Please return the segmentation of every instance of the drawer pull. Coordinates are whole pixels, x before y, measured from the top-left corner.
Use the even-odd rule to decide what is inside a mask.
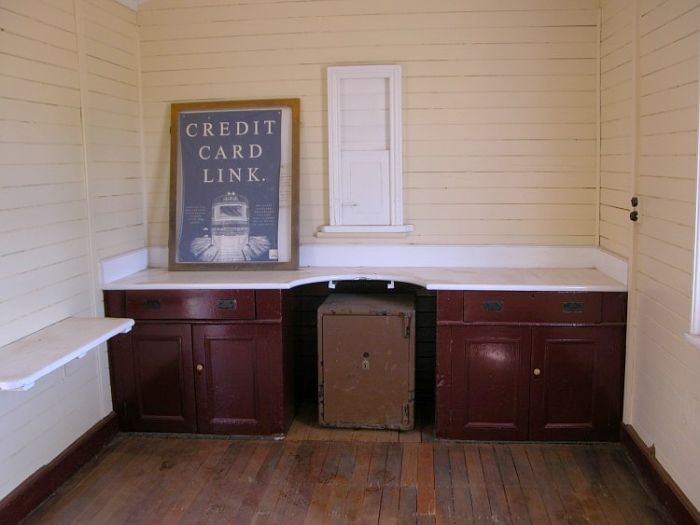
[[[156,299],[145,299],[144,302],[144,307],[147,309],[159,309],[161,308],[161,304],[160,300]]]
[[[504,305],[503,301],[497,300],[495,301],[485,301],[480,305],[484,311],[491,312],[500,312],[504,310]]]
[[[585,308],[585,303],[581,302],[562,302],[562,311],[565,313],[583,313]]]
[[[236,299],[220,299],[222,300],[218,300],[217,305],[219,309],[231,310],[235,310],[237,307],[237,303]]]
[[[533,375],[536,376],[540,376],[541,374],[541,369],[537,368],[536,367],[533,371]]]

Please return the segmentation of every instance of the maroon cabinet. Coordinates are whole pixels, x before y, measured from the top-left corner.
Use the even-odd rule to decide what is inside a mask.
[[[268,342],[272,333],[268,330],[259,330],[259,326],[254,324],[230,325],[207,325],[194,325],[196,394],[198,404],[197,421],[198,431],[205,433],[267,433],[269,426],[269,411],[264,409],[267,395],[265,377],[270,346]]]
[[[105,291],[105,306],[107,315],[136,318],[136,324],[131,333],[116,336],[108,343],[114,407],[123,430],[233,434],[278,434],[286,431],[293,415],[290,327],[283,314],[289,300],[282,291],[167,290],[163,291]]]
[[[442,433],[444,424],[438,426],[439,435],[472,439],[508,439],[517,440],[528,439],[529,375],[528,371],[531,351],[529,329],[515,326],[480,327],[476,326],[453,326],[439,333],[438,346],[442,345],[439,336],[445,337],[449,355],[451,388],[445,392],[438,381],[438,391],[443,395],[437,400],[444,404],[450,423],[446,433]],[[446,404],[444,396],[449,396]]]
[[[619,439],[619,425],[622,414],[622,390],[624,370],[624,328],[611,326],[584,326],[578,327],[549,326],[533,328],[532,340],[533,348],[530,396],[530,440],[586,440],[613,441]]]
[[[626,293],[438,292],[437,343],[436,432],[439,437],[462,439],[539,440],[617,440],[622,409]]]
[[[133,372],[133,395],[128,402],[131,406],[124,407],[130,418],[129,424],[135,429],[147,431],[176,432],[192,432],[196,430],[194,379],[192,372],[192,343],[189,324],[143,324],[139,323],[134,326],[130,335],[132,351],[122,357],[130,362]]]

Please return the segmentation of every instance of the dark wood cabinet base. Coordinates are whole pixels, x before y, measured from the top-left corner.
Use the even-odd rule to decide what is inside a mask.
[[[114,408],[119,417],[120,429],[130,431],[193,432],[212,434],[247,434],[272,435],[286,433],[293,416],[291,309],[290,297],[283,290],[162,290],[140,291],[105,291],[105,305],[108,316],[135,317],[136,324],[132,332],[114,337],[108,344]]]
[[[622,411],[626,294],[615,293],[503,292],[450,292],[437,292],[436,435],[443,438],[481,440],[596,441],[617,441]]]
[[[436,337],[434,348],[435,378],[436,435],[443,438],[490,440],[618,440],[622,409],[626,292],[563,292],[437,291],[435,320],[416,328],[417,335],[428,330]],[[282,434],[288,429],[294,410],[292,381],[295,365],[292,346],[305,353],[306,314],[303,298],[288,290],[132,290],[104,292],[107,314],[114,316],[132,316],[138,321],[132,333],[114,337],[109,345],[114,406],[123,430],[239,434]],[[416,360],[424,355],[419,347]]]

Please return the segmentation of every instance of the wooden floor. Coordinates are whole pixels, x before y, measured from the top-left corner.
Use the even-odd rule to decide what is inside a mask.
[[[298,438],[233,440],[175,436],[119,435],[106,450],[82,469],[25,521],[32,524],[215,523],[322,524],[366,523],[371,524],[486,523],[541,524],[644,524],[669,523],[668,518],[637,480],[635,470],[618,444],[523,444],[404,441],[377,437],[382,433],[367,434],[337,433],[315,434],[309,422],[296,429]],[[314,439],[322,435],[328,440]]]

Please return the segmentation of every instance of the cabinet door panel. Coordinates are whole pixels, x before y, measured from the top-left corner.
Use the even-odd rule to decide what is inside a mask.
[[[173,432],[192,432],[196,430],[194,387],[192,371],[192,352],[190,326],[186,324],[159,324],[137,323],[132,330],[131,337],[133,353],[134,381],[134,399],[129,410],[131,425],[134,430]]]
[[[450,350],[451,358],[450,382],[451,386],[451,428],[446,437],[469,439],[498,439],[521,440],[527,438],[528,426],[530,339],[530,328],[494,326],[451,326]]]
[[[268,426],[262,404],[262,387],[259,380],[264,371],[264,347],[259,345],[258,328],[254,325],[199,325],[194,327],[198,416],[199,431],[205,433],[266,433]]]
[[[621,328],[597,327],[542,327],[533,329],[533,371],[539,371],[538,375],[532,374],[530,424],[531,438],[538,440],[605,440],[617,438],[621,409],[623,354],[622,356]]]

